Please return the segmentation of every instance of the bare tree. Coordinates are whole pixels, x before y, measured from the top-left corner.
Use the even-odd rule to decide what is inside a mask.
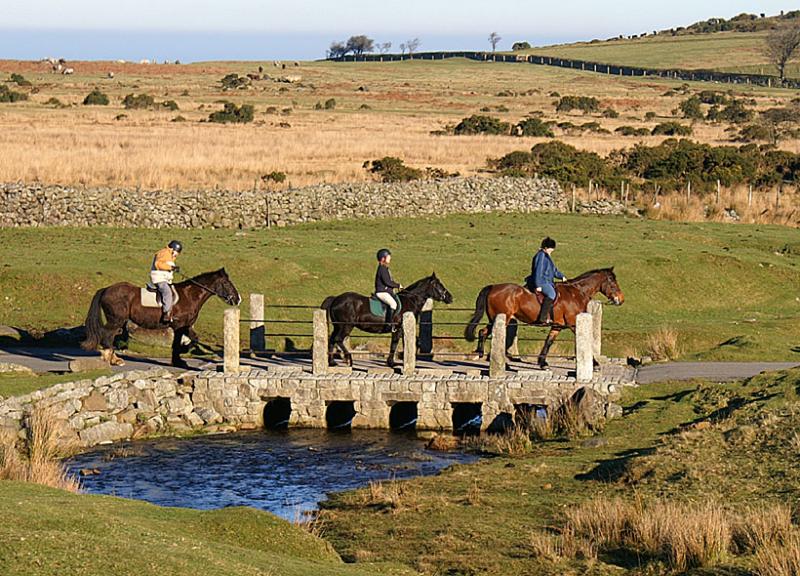
[[[488,40],[492,47],[492,52],[495,52],[497,46],[502,39],[497,32],[493,32],[489,35]]]
[[[778,68],[781,80],[785,80],[786,76],[786,67],[789,62],[796,57],[800,46],[800,25],[795,24],[777,29],[771,32],[766,39],[765,53],[772,63]]]
[[[406,48],[409,54],[409,55],[413,55],[417,51],[421,44],[420,38],[414,38],[406,42]]]
[[[386,54],[390,51],[392,46],[392,42],[385,42],[378,45],[379,50],[380,54]]]
[[[401,51],[401,55],[404,55],[406,51],[407,47],[405,43],[401,43],[399,46],[399,47]]]
[[[346,45],[342,42],[332,42],[328,50],[329,58],[335,59],[340,58],[346,55],[349,50]]]

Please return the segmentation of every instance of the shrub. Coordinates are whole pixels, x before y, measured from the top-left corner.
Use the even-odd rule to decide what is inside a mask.
[[[482,134],[499,135],[508,134],[510,130],[510,125],[495,117],[480,115],[474,115],[464,119],[455,127],[454,132],[457,135],[469,135]]]
[[[734,138],[737,141],[744,142],[759,141],[773,141],[776,135],[776,132],[768,126],[761,124],[750,124],[741,128]]]
[[[278,114],[278,108],[273,106],[271,106],[266,109],[266,114]]]
[[[387,157],[366,162],[363,166],[371,172],[379,176],[383,182],[403,182],[420,179],[424,173],[421,170],[410,167],[404,165],[404,161],[401,158]]]
[[[531,48],[531,46],[529,42],[525,41],[521,41],[519,42],[515,42],[512,46],[512,51],[518,51],[527,50]]]
[[[154,99],[151,95],[143,94],[136,95],[132,93],[127,95],[123,98],[122,103],[125,109],[145,109],[153,107],[155,103]]]
[[[626,125],[616,128],[615,132],[624,136],[648,136],[651,132],[646,128],[638,128]]]
[[[514,131],[517,136],[538,137],[554,138],[554,134],[549,124],[537,118],[526,118],[516,125]]]
[[[692,134],[693,130],[690,126],[686,126],[674,121],[661,123],[654,127],[650,134],[654,135],[681,136],[688,136]]]
[[[701,99],[697,96],[692,96],[689,98],[681,102],[679,108],[683,114],[684,118],[698,120],[702,120],[704,117],[701,105]]]
[[[241,88],[248,86],[250,82],[249,78],[245,77],[241,77],[235,73],[231,73],[222,78],[220,81],[224,90],[231,90]]]
[[[327,110],[332,110],[336,108],[336,100],[333,98],[329,98],[331,99],[326,100],[324,104],[324,109]]]
[[[179,108],[178,103],[173,100],[168,100],[161,103],[161,107],[169,111],[177,111]]]
[[[62,103],[59,99],[55,97],[51,97],[43,104],[47,106],[52,106],[56,108],[62,108],[66,107],[66,105]]]
[[[715,91],[708,90],[704,90],[697,95],[697,97],[703,104],[716,105],[724,105],[729,102],[729,98],[725,95]]]
[[[790,107],[780,108],[773,108],[763,111],[760,115],[762,119],[775,124],[786,123],[800,123],[800,106],[795,105]]]
[[[619,113],[615,110],[612,108],[607,108],[602,111],[602,114],[603,118],[615,119],[619,117]]]
[[[233,102],[224,102],[224,110],[214,112],[210,114],[208,120],[217,123],[247,123],[252,122],[254,115],[254,109],[252,105],[248,104],[243,104],[237,107]]]
[[[656,113],[652,111],[648,111],[645,115],[645,119],[646,121],[650,121],[654,120],[657,116],[657,114]]]
[[[171,122],[183,122],[187,121],[186,118],[181,115],[179,115],[171,119]]]
[[[499,159],[490,161],[490,165],[501,174],[512,176],[532,176],[536,174],[554,179],[560,182],[581,185],[585,185],[591,179],[600,182],[617,185],[616,170],[613,166],[595,153],[582,151],[562,142],[554,141],[535,145],[530,152],[512,152]]]
[[[83,101],[83,105],[102,105],[104,106],[109,104],[109,99],[107,95],[102,92],[97,88],[96,88],[86,96]]]
[[[12,73],[10,76],[10,81],[20,86],[32,86],[31,82],[26,79],[20,74],[16,73]]]
[[[733,99],[722,109],[717,105],[712,106],[708,111],[707,120],[717,122],[726,121],[732,123],[744,123],[752,121],[755,116],[755,112],[753,110],[746,108],[746,103],[740,99]]]
[[[556,106],[556,110],[559,112],[569,112],[573,110],[580,110],[585,113],[598,112],[600,105],[600,101],[593,97],[577,96],[565,96],[560,98],[560,99]]]

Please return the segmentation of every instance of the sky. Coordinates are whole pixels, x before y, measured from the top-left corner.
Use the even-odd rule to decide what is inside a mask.
[[[509,49],[513,42],[525,40],[534,45],[546,45],[664,29],[714,17],[730,17],[743,12],[773,14],[798,8],[787,1],[707,0],[648,1],[644,0],[492,0],[383,0],[379,2],[344,0],[278,0],[139,0],[130,3],[111,0],[0,0],[0,59],[38,59],[51,56],[72,59],[180,60],[184,62],[213,60],[314,59],[323,57],[330,42],[363,33],[380,42],[392,42],[395,48],[403,41],[419,36],[422,50],[488,49],[488,33],[496,31],[503,39],[497,49]]]

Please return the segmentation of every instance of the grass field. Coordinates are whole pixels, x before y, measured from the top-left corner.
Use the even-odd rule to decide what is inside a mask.
[[[625,416],[608,424],[599,440],[549,441],[515,457],[490,458],[474,465],[453,467],[437,477],[387,483],[335,497],[323,513],[330,540],[346,560],[391,560],[408,563],[426,574],[500,575],[505,574],[648,574],[655,575],[680,574],[789,574],[793,571],[769,572],[763,567],[773,560],[796,558],[790,518],[785,521],[785,545],[767,548],[766,540],[755,546],[766,548],[758,558],[749,550],[735,552],[726,545],[688,569],[677,569],[668,558],[648,551],[651,538],[656,548],[676,550],[683,526],[694,526],[690,534],[702,541],[715,527],[701,511],[710,505],[720,517],[743,518],[746,527],[756,528],[755,518],[765,519],[776,504],[789,511],[798,506],[794,465],[798,370],[758,377],[745,383],[724,385],[698,382],[660,384],[627,391],[624,398]],[[634,507],[672,510],[666,520],[673,530],[636,533],[626,546],[603,546],[604,527],[614,527],[615,498]],[[592,533],[576,533],[587,540],[578,551],[543,547],[542,540],[565,541],[564,526],[568,517],[582,519],[573,509],[581,504],[587,512],[582,521],[598,528]],[[737,531],[743,520],[731,520],[731,532],[723,531],[722,540]],[[597,558],[580,558],[594,550]]]
[[[385,574],[408,574],[409,570],[393,565],[359,566],[345,565],[328,544],[305,531],[269,514],[251,509],[235,508],[207,512],[154,506],[149,504],[109,497],[78,495],[30,484],[0,481],[0,566],[5,576],[25,576],[63,574],[94,576],[105,573],[123,575],[156,574],[178,576],[201,573],[210,575],[303,576],[310,574],[352,575]]]
[[[82,324],[94,290],[118,281],[144,282],[153,252],[173,236],[182,239],[186,248],[180,263],[187,273],[197,273],[225,266],[244,297],[244,318],[247,314],[247,293],[261,292],[270,304],[319,304],[325,296],[351,290],[368,293],[372,290],[375,250],[386,244],[394,250],[393,274],[407,284],[436,270],[455,297],[454,307],[471,308],[480,289],[488,283],[519,282],[529,273],[530,259],[543,236],[551,235],[560,242],[554,258],[569,277],[596,268],[614,265],[627,302],[621,307],[605,309],[606,351],[615,355],[643,354],[646,337],[665,328],[677,332],[683,359],[791,360],[800,358],[800,302],[797,287],[800,280],[800,237],[795,229],[772,226],[694,224],[566,215],[492,214],[409,220],[382,220],[328,223],[259,231],[193,230],[175,231],[92,229],[0,229],[0,293],[0,323],[41,330]],[[220,342],[223,304],[214,298],[201,316],[198,327],[206,342]],[[467,321],[468,312],[437,316],[448,321]],[[288,311],[270,310],[268,317],[287,317]],[[468,345],[461,339],[449,345],[466,350]],[[460,328],[440,329],[460,337]],[[287,329],[273,324],[271,331]]]
[[[558,138],[572,145],[604,154],[642,141],[654,145],[665,137],[623,137],[612,132],[622,125],[651,128],[670,118],[684,96],[663,96],[681,83],[651,78],[620,78],[543,66],[449,60],[433,62],[369,63],[303,62],[284,71],[269,67],[264,71],[277,77],[288,74],[303,77],[298,85],[259,80],[248,90],[223,91],[219,80],[228,73],[257,73],[258,62],[209,63],[186,65],[138,65],[107,62],[74,63],[75,76],[52,75],[43,64],[0,60],[0,79],[18,71],[34,84],[29,101],[0,105],[0,181],[34,181],[83,186],[200,189],[219,187],[236,190],[252,188],[261,176],[276,170],[288,174],[284,186],[369,179],[362,163],[388,155],[402,157],[410,166],[438,168],[471,176],[485,169],[487,158],[530,147],[542,139],[501,136],[435,136],[430,134],[473,114],[488,114],[516,123],[532,112],[543,112],[545,120],[580,123],[597,121],[612,134],[556,132]],[[555,112],[553,94],[595,96],[620,114],[614,119]],[[202,123],[224,100],[255,105],[255,122],[241,126]],[[756,99],[761,109],[789,102],[795,92],[697,83],[691,88],[730,90]],[[148,93],[160,101],[174,99],[180,107],[179,111],[125,110],[120,101],[129,93]],[[718,145],[730,141],[725,124],[697,123],[694,139]],[[83,98],[96,86],[111,98],[110,106],[82,106]],[[315,110],[315,105],[332,98],[337,102],[334,110]],[[782,142],[785,149],[800,152],[796,139]],[[68,107],[61,109],[45,103],[53,96]],[[180,115],[186,122],[172,122]],[[656,118],[644,119],[650,111]]]
[[[617,40],[591,43],[586,42],[564,45],[538,47],[525,51],[534,54],[622,65],[658,68],[704,69],[743,73],[777,75],[778,71],[768,60],[764,53],[765,33],[720,32],[720,33],[674,36],[667,35],[649,36],[645,38]],[[793,78],[800,77],[800,64],[793,62],[787,69],[787,76]]]

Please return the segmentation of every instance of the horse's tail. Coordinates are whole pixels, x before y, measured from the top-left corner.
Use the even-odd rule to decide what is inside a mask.
[[[329,321],[330,319],[330,308],[332,304],[335,299],[335,296],[329,296],[324,299],[324,300],[320,306],[320,308],[326,310]]]
[[[97,291],[93,298],[85,321],[86,333],[86,339],[81,343],[81,347],[86,350],[96,350],[99,344],[103,334],[103,326],[101,318],[101,300],[106,288]]]
[[[465,330],[465,337],[468,342],[472,342],[475,341],[475,331],[480,321],[486,312],[489,293],[494,285],[487,285],[480,292],[476,300],[475,311],[468,325]]]

